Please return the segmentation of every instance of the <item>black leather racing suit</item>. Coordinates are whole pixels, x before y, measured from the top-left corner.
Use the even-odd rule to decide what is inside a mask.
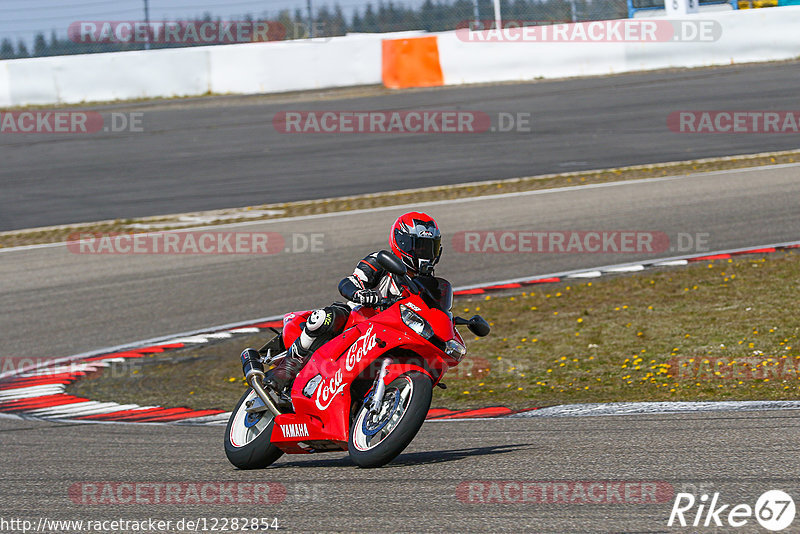
[[[393,279],[393,275],[382,268],[377,261],[378,252],[374,252],[359,261],[352,274],[341,280],[338,287],[340,293],[349,303],[336,303],[322,309],[315,310],[307,320],[302,333],[288,350],[285,358],[274,370],[266,385],[277,391],[281,391],[291,383],[316,349],[342,332],[353,306],[360,304],[374,305],[377,298],[396,297],[401,295],[402,291]]]

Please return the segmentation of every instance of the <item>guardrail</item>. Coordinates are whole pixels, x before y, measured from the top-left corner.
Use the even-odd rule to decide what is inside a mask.
[[[195,96],[207,94],[255,94],[374,84],[381,84],[381,41],[387,38],[418,35],[423,32],[403,32],[394,34],[358,34],[322,39],[224,45],[213,46],[19,59],[0,61],[0,107],[97,102],[145,98]]]
[[[695,67],[793,59],[800,55],[800,6],[758,10],[711,12],[691,15],[682,20],[662,18],[652,19],[655,40],[625,39],[625,26],[629,25],[641,33],[643,19],[625,19],[606,23],[620,24],[619,33],[605,40],[592,39],[591,35],[608,35],[612,30],[595,26],[604,22],[590,22],[540,27],[526,35],[519,30],[471,35],[465,30],[437,34],[435,46],[415,47],[405,45],[406,57],[394,58],[394,69],[417,70],[416,74],[389,72],[384,64],[384,84],[394,88],[436,85],[430,81],[436,78],[436,66],[441,70],[441,85],[533,80],[537,79],[610,74],[668,68]],[[419,54],[430,55],[433,48],[438,56],[438,65],[432,63],[429,57],[422,59]],[[706,37],[692,37],[692,31],[707,31]],[[419,83],[402,84],[397,81],[416,79]],[[682,28],[686,29],[687,35],[678,35]]]

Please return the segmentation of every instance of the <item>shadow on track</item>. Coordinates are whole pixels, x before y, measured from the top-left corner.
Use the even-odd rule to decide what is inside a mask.
[[[533,444],[526,443],[522,444],[491,446],[449,450],[403,453],[390,463],[383,468],[401,467],[455,461],[474,456],[483,456],[507,453],[532,448]],[[347,455],[342,457],[321,460],[303,461],[293,461],[276,464],[273,469],[288,467],[355,467]]]

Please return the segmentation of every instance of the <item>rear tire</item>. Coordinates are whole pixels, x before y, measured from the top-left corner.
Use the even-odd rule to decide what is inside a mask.
[[[226,428],[225,441],[225,452],[228,459],[235,467],[243,470],[264,468],[273,463],[282,455],[283,451],[272,445],[270,439],[274,424],[274,417],[270,411],[260,412],[260,418],[251,417],[248,422],[248,414],[245,409],[245,402],[258,397],[252,389],[248,389],[238,402],[230,417]]]
[[[368,396],[357,412],[350,429],[349,444],[349,455],[353,462],[363,468],[380,467],[391,461],[401,453],[414,438],[423,424],[429,410],[432,396],[432,383],[429,377],[418,371],[412,371],[399,376],[387,385],[381,413],[374,417],[370,416],[366,402],[370,397]]]

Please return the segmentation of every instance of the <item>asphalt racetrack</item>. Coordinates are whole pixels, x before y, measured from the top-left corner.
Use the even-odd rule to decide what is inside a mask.
[[[612,532],[690,532],[698,529],[667,527],[675,492],[718,493],[725,504],[754,504],[767,489],[798,492],[798,417],[793,411],[667,415],[540,418],[427,423],[406,452],[385,469],[358,470],[343,453],[284,457],[271,469],[255,472],[235,471],[222,451],[223,427],[140,425],[84,425],[0,418],[0,457],[3,467],[0,501],[1,519],[140,520],[151,518],[172,521],[205,518],[206,522],[234,517],[276,518],[283,531]],[[207,105],[155,112],[165,131],[118,143],[114,140],[1,140],[17,144],[0,176],[9,185],[0,210],[6,228],[70,221],[81,212],[92,219],[122,216],[144,208],[159,213],[266,202],[266,191],[286,199],[365,191],[397,188],[396,175],[417,176],[403,187],[553,171],[560,162],[585,161],[585,168],[713,155],[795,148],[791,136],[682,136],[663,131],[666,111],[686,107],[686,94],[675,95],[663,84],[679,82],[697,97],[695,108],[761,108],[764,94],[774,95],[770,106],[791,109],[787,88],[798,66],[788,64],[629,76],[542,84],[459,89],[396,95],[374,107],[452,106],[456,94],[466,108],[523,109],[537,101],[551,136],[478,138],[463,147],[446,136],[384,140],[306,137],[289,140],[267,133],[278,145],[266,143],[255,133],[278,107],[258,106],[267,118],[262,122],[250,106]],[[336,283],[368,252],[385,246],[387,229],[403,208],[253,224],[233,230],[279,232],[291,244],[294,235],[320,234],[324,252],[293,250],[272,255],[124,256],[76,254],[61,246],[0,252],[0,355],[62,356],[158,336],[324,304],[336,298]],[[664,232],[675,245],[679,234],[701,238],[707,251],[797,240],[800,235],[800,166],[782,166],[426,205],[445,231],[445,256],[437,272],[458,286],[636,260],[702,252],[706,249],[662,250],[653,254],[523,254],[463,253],[449,237],[463,230],[623,230]],[[270,483],[283,492],[280,501],[258,506],[245,503],[156,504],[128,502],[96,505],[81,499],[81,489],[103,483]],[[652,483],[669,495],[643,504],[636,499],[560,502],[515,499],[515,492],[499,498],[490,489],[504,483]],[[564,121],[565,111],[583,116],[584,129]],[[284,179],[290,170],[317,183]],[[753,518],[740,532],[757,531]],[[617,84],[630,88],[635,96],[624,96]],[[302,104],[322,108],[331,103]]]
[[[283,457],[273,468],[261,471],[235,471],[222,453],[222,428],[133,425],[92,426],[0,420],[4,482],[0,487],[0,505],[4,517],[22,517],[37,523],[42,518],[72,520],[156,519],[171,520],[206,518],[242,517],[277,518],[282,531],[332,532],[691,532],[716,530],[667,526],[675,492],[720,492],[721,504],[753,504],[762,492],[778,488],[796,495],[800,471],[796,462],[800,429],[796,413],[789,411],[658,416],[561,418],[427,423],[405,453],[384,469],[360,470],[351,464],[344,453]],[[279,484],[285,493],[282,502],[271,504],[139,504],[135,503],[95,504],[92,497],[81,498],[87,482],[103,488],[102,482],[167,483],[193,482]],[[642,504],[635,484],[628,498],[580,503],[521,501],[520,492],[509,491],[510,502],[500,502],[487,481],[507,482],[583,482],[585,486],[605,480],[654,483],[658,489],[655,500]],[[765,532],[752,520],[737,532]],[[482,484],[483,490],[458,493],[467,484]],[[104,501],[128,500],[129,493],[113,494]],[[101,490],[85,492],[100,501]],[[695,508],[686,520],[694,520]]]
[[[314,101],[281,97],[232,97],[104,107],[100,112],[142,112],[143,132],[51,135],[0,135],[0,184],[0,231],[41,226],[263,204],[541,174],[798,148],[795,134],[676,134],[667,128],[667,115],[679,110],[791,110],[796,108],[796,81],[800,75],[800,62],[784,63],[635,74],[546,82],[423,90],[372,96],[383,91],[366,90],[363,97]],[[486,112],[499,127],[498,113],[530,113],[530,131],[471,134],[279,134],[272,124],[275,112],[292,110],[341,111],[386,110],[450,110]]]

